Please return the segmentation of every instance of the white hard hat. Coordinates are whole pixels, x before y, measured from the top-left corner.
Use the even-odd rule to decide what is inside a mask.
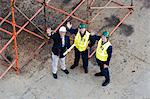
[[[67,32],[66,27],[65,26],[61,26],[59,30],[59,32]]]

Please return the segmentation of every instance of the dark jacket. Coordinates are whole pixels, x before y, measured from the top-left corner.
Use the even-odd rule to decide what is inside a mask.
[[[55,33],[51,36],[49,36],[53,39],[54,43],[53,44],[52,51],[54,54],[55,55],[59,56],[61,58],[66,57],[62,54],[69,48],[70,48],[70,40],[68,36],[65,36],[65,43],[63,48],[62,45],[62,38],[61,38],[59,33]]]

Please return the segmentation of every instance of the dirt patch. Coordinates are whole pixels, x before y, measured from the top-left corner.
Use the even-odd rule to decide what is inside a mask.
[[[107,27],[115,27],[120,21],[120,19],[114,15],[112,15],[112,16],[104,18],[107,24],[108,25],[103,26],[100,30],[100,31]],[[119,34],[124,34],[126,36],[130,36],[134,31],[134,29],[132,25],[123,24],[123,23],[119,26],[121,33]]]
[[[64,5],[65,4],[68,4],[71,0],[63,0]]]
[[[120,26],[121,30],[121,35],[122,33],[126,36],[128,36],[132,35],[133,31],[134,33],[134,29],[132,25],[123,24]]]
[[[108,24],[106,25],[110,27],[112,26],[115,26],[119,23],[120,19],[114,15],[110,16],[112,17],[106,17],[105,19]]]
[[[141,10],[144,8],[149,9],[150,7],[150,1],[148,0],[143,0],[143,5],[144,6],[140,7],[140,11]],[[140,2],[142,0],[138,1]]]
[[[0,15],[1,17],[5,17],[8,13],[8,12],[10,9],[10,1],[8,0],[1,0],[0,3]]]
[[[150,8],[150,1],[148,0],[144,0],[143,7],[148,8],[146,9]]]

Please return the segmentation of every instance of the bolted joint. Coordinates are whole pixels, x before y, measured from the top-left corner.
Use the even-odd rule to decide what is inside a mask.
[[[132,14],[134,10],[133,8],[127,8],[131,11],[133,11],[129,14]]]
[[[44,6],[46,5],[46,1],[44,0],[44,1],[40,3]]]
[[[15,0],[13,0],[10,5],[10,7],[14,7],[15,5]]]

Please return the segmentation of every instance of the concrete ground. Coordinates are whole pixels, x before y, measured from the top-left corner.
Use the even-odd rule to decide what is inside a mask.
[[[28,65],[28,69],[30,66],[31,68],[35,66],[39,67],[39,69],[28,71],[25,70],[18,76],[13,73],[8,73],[5,78],[0,81],[0,99],[150,99],[150,54],[150,25],[150,0],[135,0],[135,10],[133,14],[124,22],[124,24],[132,26],[133,30],[132,34],[127,35],[123,33],[121,27],[115,32],[111,38],[112,43],[113,47],[113,56],[110,65],[111,82],[107,87],[102,87],[101,84],[105,78],[101,77],[94,77],[94,73],[98,72],[99,70],[98,66],[92,61],[89,62],[89,74],[84,74],[81,66],[78,66],[75,70],[70,70],[70,75],[65,75],[59,68],[58,75],[58,80],[53,79],[51,74],[50,61],[50,55],[48,55],[48,59],[43,63],[37,59],[33,59]],[[69,68],[71,64],[67,61],[67,67]],[[47,57],[46,55],[42,57]]]

